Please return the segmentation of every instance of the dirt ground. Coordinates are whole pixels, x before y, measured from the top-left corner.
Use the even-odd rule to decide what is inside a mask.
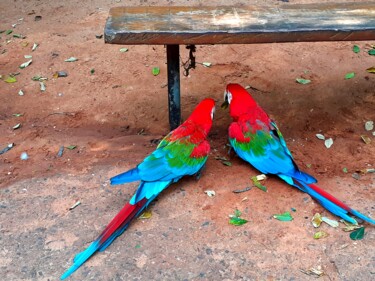
[[[210,69],[200,65],[187,76],[181,78],[183,119],[187,117],[198,102],[205,97],[213,97],[217,102],[215,122],[210,135],[212,151],[201,180],[186,178],[168,189],[151,205],[152,217],[147,220],[138,220],[104,252],[95,255],[68,280],[315,280],[301,271],[320,267],[324,274],[319,280],[375,280],[375,228],[367,223],[364,240],[354,241],[341,229],[323,225],[319,228],[330,235],[315,241],[311,218],[317,212],[333,219],[337,219],[305,194],[274,178],[265,180],[268,193],[253,187],[249,192],[236,194],[231,191],[252,186],[250,177],[259,173],[232,154],[228,156],[227,141],[228,111],[220,110],[225,84],[234,82],[253,87],[254,97],[277,122],[299,166],[316,177],[322,187],[364,214],[375,217],[374,174],[363,174],[358,181],[351,176],[356,170],[375,167],[375,137],[364,129],[364,123],[369,120],[375,121],[375,75],[364,71],[375,64],[375,58],[365,52],[373,42],[318,43],[197,46],[197,62],[212,62]],[[0,5],[0,30],[14,29],[13,33],[25,35],[24,39],[0,33],[0,75],[19,72],[16,83],[0,82],[0,150],[13,142],[15,147],[0,156],[0,275],[2,280],[56,280],[71,264],[71,259],[92,241],[132,195],[137,184],[109,187],[109,178],[134,166],[156,147],[155,141],[169,132],[167,109],[166,60],[164,46],[129,46],[107,45],[95,36],[103,34],[104,24],[110,7],[124,5],[201,5],[204,1],[106,1],[102,0],[82,1],[21,1],[1,0]],[[238,207],[248,224],[237,227],[228,224],[228,217]],[[281,222],[272,218],[273,214],[282,213],[295,207],[293,222]],[[324,142],[314,137],[317,132],[334,139],[333,147],[325,149]],[[45,92],[41,92],[39,82],[30,79],[36,75],[48,78]],[[230,5],[240,5],[253,2],[280,5],[281,1],[231,1]],[[26,60],[23,55],[32,55],[33,63],[24,69],[18,69]],[[294,81],[298,77],[311,79],[312,83],[302,86]],[[57,156],[60,146],[77,145],[73,150],[65,149],[61,158]],[[224,166],[215,156],[228,157],[233,166]],[[66,71],[69,77],[53,78],[55,71]],[[215,190],[216,196],[210,199],[203,190]],[[365,145],[360,135],[367,135],[373,142]],[[357,73],[353,79],[345,80],[344,75],[349,72]],[[354,43],[361,47],[361,53],[355,54],[352,50]],[[151,69],[160,66],[160,74],[153,77]],[[211,5],[230,4],[226,1],[210,1]],[[181,56],[185,61],[188,54],[182,45]],[[22,151],[28,154],[28,160],[20,160]],[[63,62],[70,57],[78,58],[77,62]],[[78,201],[82,204],[72,210],[68,208]],[[31,51],[34,42],[40,44],[35,51]],[[287,5],[310,1],[291,1]],[[120,53],[122,47],[129,48],[128,52]],[[20,128],[12,129],[19,122]]]

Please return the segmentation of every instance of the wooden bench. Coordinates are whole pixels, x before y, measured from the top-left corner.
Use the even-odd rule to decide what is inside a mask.
[[[289,42],[344,41],[375,40],[375,1],[370,2],[354,3],[292,4],[283,4],[271,6],[223,7],[119,7],[110,9],[105,28],[105,42],[112,44],[145,45],[166,45],[168,78],[169,120],[171,129],[176,128],[180,123],[180,76],[179,45],[214,44],[243,44]]]

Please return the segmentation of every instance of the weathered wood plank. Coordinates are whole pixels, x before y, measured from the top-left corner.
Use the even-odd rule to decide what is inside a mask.
[[[289,4],[270,6],[224,7],[117,7],[111,9],[105,27],[105,42],[117,44],[237,44],[287,42],[375,40],[375,1],[360,3],[338,3],[304,4],[295,5]]]

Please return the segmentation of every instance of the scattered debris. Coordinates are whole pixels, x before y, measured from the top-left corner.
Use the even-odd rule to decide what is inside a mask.
[[[297,83],[305,85],[311,83],[311,80],[302,78],[296,78],[296,81]]]
[[[321,224],[323,220],[322,219],[321,215],[318,213],[317,213],[313,216],[312,221],[312,223],[315,228],[318,228]]]
[[[321,217],[322,221],[329,225],[330,225],[330,226],[335,228],[339,226],[339,222],[335,220],[330,219],[326,217],[322,217],[322,219]]]
[[[273,219],[274,218],[280,221],[292,221],[293,219],[293,218],[288,210],[287,212],[285,212],[281,214],[277,214],[273,215]]]
[[[300,269],[301,272],[307,275],[311,276],[320,277],[324,275],[324,273],[321,268],[321,266],[316,267],[318,268],[311,268],[306,270],[302,269]]]
[[[363,140],[365,144],[370,144],[371,142],[371,141],[370,137],[369,137],[365,135],[361,135],[361,139]]]
[[[64,146],[61,146],[59,149],[57,156],[60,157],[62,157],[64,150]]]
[[[246,187],[246,188],[239,190],[234,190],[231,192],[236,193],[241,193],[251,190],[251,187]]]
[[[42,18],[42,16],[38,15],[34,17],[34,21],[40,21]]]
[[[19,96],[23,96],[24,94],[25,93],[21,90],[19,90],[18,94]]]
[[[98,39],[102,39],[103,38],[103,34],[99,34],[101,35],[96,35],[94,36]]]
[[[95,69],[92,68],[90,71],[90,73],[91,75],[95,73]]]
[[[71,57],[67,59],[66,58],[65,62],[73,62],[78,61],[78,59],[74,57]]]
[[[346,80],[351,79],[355,77],[355,72],[349,72],[351,73],[347,73],[345,76],[345,78]]]
[[[350,233],[350,238],[353,240],[362,240],[364,238],[365,232],[365,227],[360,227],[360,228]]]
[[[367,71],[367,72],[375,74],[375,66],[374,66],[372,67],[371,67],[365,70]]]
[[[345,167],[344,166],[343,171],[344,173],[348,173],[348,169]]]
[[[24,55],[24,58],[27,59],[31,59],[32,57],[32,55]]]
[[[34,43],[32,49],[32,51],[35,51],[39,45],[36,43]]]
[[[13,34],[13,37],[16,38],[24,39],[27,37],[21,34]]]
[[[147,210],[143,212],[139,217],[139,219],[150,219],[152,216],[152,212],[149,210]]]
[[[76,201],[78,202],[74,202],[76,203],[72,205],[69,209],[70,210],[72,210],[81,204],[81,202],[80,201]]]
[[[326,139],[324,143],[325,143],[326,148],[329,149],[333,144],[333,139],[331,138],[327,139]]]
[[[226,157],[218,156],[216,157],[215,158],[215,159],[221,161],[222,164],[226,166],[232,166],[232,164]]]
[[[63,77],[67,77],[68,75],[68,73],[64,71],[56,71],[53,75],[54,78]]]
[[[129,51],[128,50],[127,48],[126,48],[122,48],[118,50],[122,53]]]
[[[16,117],[20,117],[24,115],[21,113],[14,113],[13,116]]]
[[[14,145],[15,144],[11,143],[9,144],[4,148],[0,150],[0,155],[1,155],[12,149]]]
[[[22,160],[27,160],[29,157],[27,153],[26,152],[22,152],[20,158]]]
[[[21,127],[21,123],[19,123],[15,125],[11,128],[14,130],[19,129]]]
[[[357,173],[353,173],[352,176],[354,179],[359,180],[361,176],[359,176],[361,175]]]
[[[208,62],[204,62],[201,64],[205,67],[211,67],[212,63]]]
[[[368,121],[366,122],[365,123],[365,130],[368,131],[372,131],[374,128],[374,121]]]
[[[36,75],[31,78],[33,81],[38,81],[42,82],[43,81],[48,80],[48,78],[44,77],[43,77],[40,75]]]
[[[46,87],[44,83],[44,82],[40,82],[40,89],[43,93],[46,89]]]
[[[291,210],[291,211],[296,212],[297,210],[296,209],[292,207]]]
[[[323,238],[328,237],[328,234],[326,232],[322,231],[319,231],[315,233],[313,237],[315,239],[319,239]]]
[[[158,67],[153,67],[152,70],[152,74],[155,76],[159,75],[160,71],[160,68]]]
[[[267,192],[267,188],[260,183],[260,181],[266,179],[266,176],[262,174],[260,175],[251,177],[251,181],[252,180],[254,185],[258,188],[265,192]]]
[[[229,215],[230,218],[229,223],[230,224],[237,226],[240,226],[248,222],[247,220],[241,218],[242,212],[237,209],[236,208],[234,215]]]
[[[357,222],[357,224],[352,224],[342,219],[342,220],[339,221],[345,224],[345,226],[342,230],[346,232],[350,232],[354,230],[359,229],[360,227]]]
[[[204,193],[205,193],[209,196],[207,197],[214,197],[216,194],[216,192],[212,190],[205,190]]]
[[[358,170],[356,171],[362,173],[360,174],[375,173],[375,168],[365,168],[367,169]]]
[[[20,68],[23,69],[29,66],[33,61],[34,60],[28,60],[28,61],[23,63],[23,64],[20,65]]]
[[[316,134],[316,137],[321,140],[325,140],[325,136],[321,134]]]

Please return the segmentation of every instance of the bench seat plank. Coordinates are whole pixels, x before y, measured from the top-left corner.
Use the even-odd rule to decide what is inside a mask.
[[[328,3],[306,4],[284,4],[269,6],[221,7],[119,7],[111,8],[105,27],[105,42],[115,44],[145,44],[150,45],[179,44],[183,45],[192,44],[239,44],[285,42],[338,41],[375,40],[375,1],[359,3]]]

